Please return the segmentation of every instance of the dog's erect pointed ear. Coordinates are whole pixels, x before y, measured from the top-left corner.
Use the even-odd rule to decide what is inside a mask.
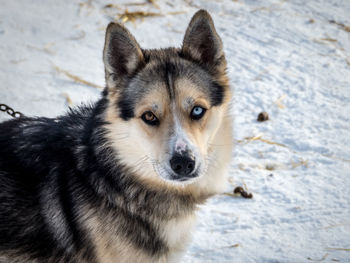
[[[210,15],[207,11],[203,10],[199,10],[192,18],[186,31],[185,36],[183,42],[182,53],[187,57],[189,57],[198,62],[206,64],[209,66],[219,65],[218,64],[224,57],[223,47],[222,42],[215,29],[213,21]]]
[[[110,23],[107,28],[106,32],[105,43],[103,54],[103,59],[105,67],[106,75],[106,79],[111,75],[117,78],[127,75],[131,74],[137,69],[144,59],[142,51],[140,47],[135,39],[127,29],[123,26],[119,24],[115,23]]]

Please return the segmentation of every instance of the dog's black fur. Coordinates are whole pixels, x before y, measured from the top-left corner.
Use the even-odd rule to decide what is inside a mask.
[[[99,165],[100,160],[94,153],[94,144],[102,137],[93,132],[102,124],[97,116],[103,109],[103,100],[94,107],[82,108],[78,111],[72,111],[67,115],[56,119],[42,118],[22,118],[5,122],[0,124],[0,190],[0,251],[11,251],[15,248],[19,248],[18,252],[28,254],[43,259],[64,256],[68,259],[82,249],[84,257],[90,260],[94,257],[88,240],[83,240],[85,235],[81,235],[81,230],[76,222],[77,212],[74,205],[77,198],[84,202],[97,203],[91,183],[92,172],[103,173],[104,166]],[[52,198],[57,198],[60,215],[67,229],[61,229],[67,239],[58,243],[57,237],[52,231],[52,227],[45,217],[45,211],[43,211],[43,202],[50,202]],[[50,200],[44,197],[43,192],[49,190],[51,195]],[[84,148],[78,156],[76,150],[80,147]],[[77,165],[82,162],[86,165],[80,165],[81,169]]]

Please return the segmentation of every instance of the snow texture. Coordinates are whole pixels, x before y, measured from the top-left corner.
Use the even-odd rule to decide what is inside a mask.
[[[0,103],[5,103],[30,116],[55,116],[66,112],[70,100],[73,105],[98,100],[100,89],[77,83],[62,72],[58,72],[55,67],[100,86],[104,86],[104,71],[102,61],[102,52],[106,25],[126,9],[130,11],[139,10],[165,14],[125,23],[144,49],[181,45],[184,32],[191,17],[200,8],[207,9],[212,15],[218,32],[223,40],[228,63],[228,70],[234,93],[233,109],[236,145],[230,173],[229,193],[237,185],[245,185],[254,196],[252,200],[223,195],[217,196],[201,207],[192,243],[182,262],[350,262],[350,93],[350,0],[314,0],[310,1],[294,0],[266,0],[156,1],[156,5],[149,3],[142,5],[127,5],[135,1],[87,1],[53,0],[44,1],[24,0],[9,1],[0,0],[1,7],[0,12]],[[260,123],[255,120],[260,111],[268,111],[270,121]],[[0,120],[9,119],[6,114],[0,112]],[[103,8],[107,4],[116,4],[110,8]]]

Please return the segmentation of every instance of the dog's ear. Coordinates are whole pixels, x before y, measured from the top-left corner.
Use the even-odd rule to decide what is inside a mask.
[[[110,23],[107,28],[106,32],[104,49],[103,54],[103,59],[105,67],[106,76],[107,80],[109,76],[113,76],[113,79],[117,79],[126,75],[132,74],[139,66],[143,62],[144,58],[142,51],[139,45],[135,39],[127,29],[123,26],[117,23]]]
[[[205,64],[211,68],[218,66],[223,62],[226,66],[224,55],[222,42],[216,31],[213,21],[210,15],[207,11],[203,10],[199,10],[192,18],[186,31],[185,36],[183,41],[182,52],[185,56],[197,62]]]

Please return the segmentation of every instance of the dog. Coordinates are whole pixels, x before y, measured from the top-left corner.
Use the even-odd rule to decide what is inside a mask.
[[[232,151],[232,122],[230,111],[231,91],[226,71],[227,66],[222,42],[215,29],[211,16],[204,10],[200,10],[193,17],[185,33],[182,47],[153,50],[143,50],[124,26],[116,23],[110,23],[107,28],[103,53],[106,87],[96,103],[71,109],[67,114],[56,118],[23,117],[0,123],[0,263],[83,262],[89,263],[150,262],[179,262],[190,240],[190,233],[194,226],[197,206],[224,189]]]

